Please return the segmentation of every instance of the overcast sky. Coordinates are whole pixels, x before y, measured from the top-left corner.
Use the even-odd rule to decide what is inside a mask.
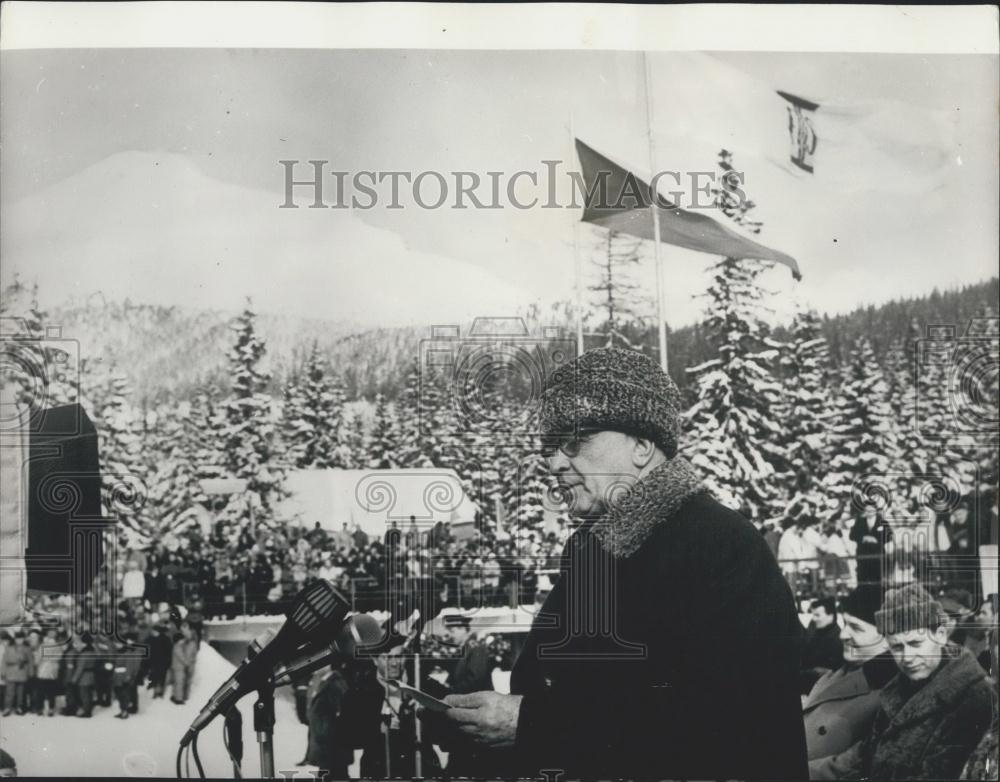
[[[795,296],[827,313],[983,280],[997,270],[997,59],[976,55],[656,54],[649,57],[655,148],[650,163],[642,55],[631,52],[548,52],[97,49],[6,51],[0,55],[3,278],[37,279],[48,306],[100,290],[108,297],[201,307],[234,308],[248,294],[263,310],[370,323],[446,322],[475,315],[508,315],[535,299],[556,300],[573,296],[574,252],[590,252],[595,229],[576,227],[579,209],[422,209],[405,196],[403,209],[285,210],[282,159],[330,161],[329,168],[346,171],[534,171],[544,176],[543,160],[559,159],[575,170],[569,129],[601,151],[638,169],[712,169],[714,151],[724,145],[746,164],[747,190],[766,226],[758,240],[796,256],[805,278],[796,285],[782,268],[767,278],[785,304]],[[802,180],[763,162],[788,152],[778,88],[829,106],[848,107],[865,131],[837,147],[820,133],[816,175]],[[698,317],[709,256],[667,247],[665,251],[667,321],[678,327]]]

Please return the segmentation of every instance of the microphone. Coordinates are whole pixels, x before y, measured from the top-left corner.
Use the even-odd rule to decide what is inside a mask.
[[[328,647],[284,665],[280,665],[274,672],[272,684],[276,687],[291,683],[298,676],[319,670],[338,658],[353,657],[357,650],[377,645],[383,640],[384,633],[378,621],[366,614],[356,614],[349,619],[334,642]]]
[[[213,695],[194,721],[181,741],[181,746],[186,746],[216,715],[226,712],[244,695],[269,683],[272,673],[277,665],[301,652],[304,646],[330,645],[338,635],[345,622],[350,606],[347,600],[326,580],[318,580],[304,589],[296,596],[283,624],[271,639],[268,632],[250,644],[247,655],[235,672]]]

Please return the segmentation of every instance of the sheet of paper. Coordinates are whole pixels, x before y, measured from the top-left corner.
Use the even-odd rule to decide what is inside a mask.
[[[394,679],[382,679],[383,682],[408,694],[422,706],[433,711],[442,712],[451,708],[449,705],[411,686]]]

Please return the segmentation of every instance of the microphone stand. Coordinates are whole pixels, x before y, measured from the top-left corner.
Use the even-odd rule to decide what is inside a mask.
[[[421,720],[414,715],[415,744],[414,749],[414,772],[416,777],[420,778],[423,776],[422,771],[422,741]],[[415,680],[414,685],[417,689],[421,689],[420,664],[420,660],[421,650],[419,642],[419,630],[414,648],[415,652],[414,661],[414,676]]]
[[[258,688],[258,698],[254,705],[254,728],[259,746],[260,758],[261,778],[275,778],[274,762],[273,731],[275,722],[274,705],[274,686],[270,681]]]
[[[391,743],[390,738],[392,714],[384,714],[379,716],[382,723],[384,738],[385,776],[386,779],[391,779]],[[388,692],[385,697],[388,698]]]

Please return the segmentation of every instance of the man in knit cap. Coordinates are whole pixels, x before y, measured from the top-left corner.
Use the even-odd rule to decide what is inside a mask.
[[[862,778],[912,780],[957,779],[970,755],[990,723],[996,706],[996,693],[973,655],[966,650],[948,644],[946,625],[942,621],[942,606],[918,584],[913,584],[887,592],[882,609],[875,613],[876,627],[885,637],[899,672],[881,691],[879,708],[870,735],[823,769],[811,768],[812,779],[857,779]]]
[[[546,599],[512,672],[510,695],[488,692],[448,696],[449,710],[431,718],[487,747],[507,749],[494,756],[497,774],[539,777],[541,769],[561,769],[569,777],[740,778],[801,779],[807,774],[804,732],[797,683],[802,631],[790,590],[766,542],[747,519],[721,505],[708,493],[692,465],[678,454],[681,398],[676,386],[654,361],[633,350],[601,349],[588,352],[553,372],[542,394],[541,423],[548,464],[579,527],[564,549],[561,575]]]

